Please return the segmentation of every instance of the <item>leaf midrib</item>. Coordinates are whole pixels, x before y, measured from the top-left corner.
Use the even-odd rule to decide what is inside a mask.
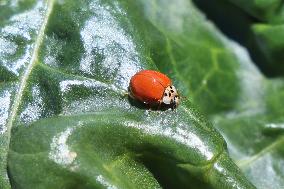
[[[243,159],[236,162],[236,163],[239,167],[243,169],[246,168],[254,162],[255,162],[259,159],[263,157],[267,154],[271,152],[281,145],[283,145],[284,141],[284,136],[278,138],[272,143],[266,147],[261,150],[261,151],[254,155],[246,159]]]
[[[49,0],[47,4],[47,10],[42,24],[39,31],[37,38],[36,37],[34,48],[32,53],[32,57],[23,75],[20,80],[20,84],[18,90],[18,91],[15,96],[15,100],[14,100],[9,118],[7,124],[7,126],[8,146],[9,146],[11,137],[11,131],[13,123],[17,114],[18,109],[23,95],[24,90],[27,84],[28,79],[33,69],[37,62],[38,58],[39,49],[42,43],[44,37],[44,33],[47,25],[48,24],[48,20],[52,11],[55,0]]]

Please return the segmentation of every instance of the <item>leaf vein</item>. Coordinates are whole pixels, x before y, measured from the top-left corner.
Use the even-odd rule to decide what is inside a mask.
[[[265,148],[261,150],[261,151],[254,155],[249,158],[241,160],[235,163],[239,166],[239,167],[244,168],[249,165],[253,162],[255,162],[255,161],[263,156],[268,153],[272,151],[277,147],[281,145],[283,145],[284,141],[284,137],[281,137],[279,138],[274,142]]]
[[[10,144],[11,134],[11,129],[17,113],[18,109],[20,105],[20,102],[22,98],[24,90],[27,84],[28,79],[38,59],[38,56],[39,48],[42,43],[44,37],[44,33],[48,22],[49,17],[52,11],[54,3],[54,0],[50,0],[47,5],[47,10],[42,24],[39,31],[38,35],[36,39],[34,48],[32,53],[32,57],[20,81],[21,81],[14,101],[12,107],[8,122],[7,123],[7,127],[8,145]]]

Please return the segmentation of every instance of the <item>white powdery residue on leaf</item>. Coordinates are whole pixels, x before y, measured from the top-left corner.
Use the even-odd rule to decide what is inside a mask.
[[[136,128],[145,132],[151,135],[159,135],[168,137],[174,139],[174,140],[191,148],[198,150],[201,155],[206,159],[208,160],[212,159],[214,155],[213,154],[210,149],[208,149],[207,145],[195,134],[183,128],[187,128],[186,127],[183,123],[179,123],[179,127],[175,129],[175,128],[164,127],[164,121],[152,121],[146,124],[134,122],[125,122],[125,126]]]
[[[47,36],[45,37],[46,43],[49,45],[46,45],[46,50],[44,58],[44,63],[53,67],[59,67],[59,61],[57,59],[58,56],[63,55],[64,51],[63,53],[62,49],[64,45],[65,47],[66,43],[65,41],[56,39],[54,36]]]
[[[43,15],[45,7],[46,9],[44,1],[38,1],[34,8],[31,10],[12,16],[9,21],[13,24],[4,27],[1,31],[2,32],[4,36],[12,35],[17,36],[21,36],[27,39],[27,40],[31,40],[31,36],[32,32],[34,32],[38,29],[39,29],[43,20]]]
[[[44,1],[38,1],[36,5],[30,10],[17,14],[13,16],[9,19],[9,24],[0,29],[0,38],[6,38],[3,44],[0,43],[0,57],[2,65],[6,67],[6,69],[12,72],[18,76],[19,74],[19,70],[28,63],[31,58],[31,51],[33,47],[31,44],[33,41],[33,35],[35,37],[44,19],[43,13],[46,8]],[[22,50],[18,49],[16,44],[12,40],[16,37],[21,37],[25,42],[25,46],[20,48],[24,50],[23,54],[15,60],[14,59],[14,55],[20,50],[22,54]],[[10,43],[7,40],[9,39],[11,39]],[[5,44],[7,48],[5,50]]]
[[[20,68],[21,68],[29,61],[31,57],[30,53],[31,47],[31,45],[27,45],[24,52],[20,58],[14,59],[13,57],[17,50],[18,45],[14,43],[3,38],[0,38],[0,63],[9,71],[18,76]]]
[[[70,151],[69,147],[67,144],[68,137],[71,135],[74,129],[72,128],[67,128],[66,130],[60,133],[52,139],[52,142],[50,146],[51,149],[49,153],[49,158],[55,162],[56,163],[65,166],[72,164],[75,159],[76,159],[77,155],[77,153],[72,151]]]
[[[134,56],[132,60],[127,59],[129,58],[127,57],[123,57],[121,58],[122,64],[121,64],[117,74],[116,76],[116,80],[118,84],[122,89],[127,90],[128,87],[130,82],[131,77],[137,73],[137,72],[141,70],[141,68],[135,65],[135,66],[129,61],[138,62],[139,62],[139,59],[137,55],[135,58]]]
[[[5,91],[1,94],[0,95],[0,134],[4,134],[7,130],[6,124],[9,114],[9,110],[11,102],[11,93],[9,91]]]
[[[97,181],[108,189],[117,189],[117,187],[111,184],[107,181],[106,180],[102,175],[100,175],[96,177],[96,181]]]
[[[106,84],[102,82],[94,80],[65,80],[60,82],[60,90],[63,96],[69,95],[67,94],[78,90],[78,88],[87,89],[93,92],[89,97],[85,96],[81,98],[71,99],[66,100],[63,106],[62,115],[69,115],[73,113],[92,112],[101,110],[105,110],[106,108],[117,107],[122,107],[125,109],[129,109],[130,107],[129,103],[122,99],[118,98],[113,98],[113,96],[109,97],[109,93],[119,93],[121,94],[126,92],[122,91],[113,85]]]
[[[130,78],[138,71],[141,70],[139,57],[134,43],[131,36],[127,35],[113,15],[111,15],[115,13],[106,7],[99,4],[102,4],[98,1],[94,1],[90,6],[92,11],[94,12],[95,16],[86,21],[85,25],[81,32],[81,37],[84,43],[85,55],[81,61],[80,65],[80,69],[85,72],[89,74],[99,73],[101,75],[107,80],[112,80],[116,86],[120,86],[122,89],[126,90],[128,86]],[[118,14],[122,14],[123,11],[116,7],[117,10],[111,10]],[[98,55],[101,58],[97,58]]]
[[[42,114],[42,113],[44,110],[44,103],[41,95],[39,86],[35,85],[36,86],[33,86],[31,91],[32,93],[32,102],[28,103],[25,108],[20,115],[20,118],[22,122],[27,123],[31,123],[31,122],[36,120],[39,119]]]
[[[15,54],[17,49],[17,44],[15,42],[9,41],[4,38],[0,37],[0,54],[1,60],[3,56],[5,59],[5,56]]]
[[[60,88],[61,92],[65,93],[69,91],[75,86],[83,86],[87,88],[97,88],[95,89],[102,88],[109,89],[115,91],[119,90],[113,85],[109,85],[99,81],[91,80],[65,80],[60,82]]]
[[[7,62],[6,66],[8,70],[12,71],[12,72],[18,76],[19,74],[19,70],[25,65],[26,65],[27,62],[30,61],[31,55],[30,56],[31,47],[32,47],[31,45],[27,45],[25,49],[25,51],[21,58],[20,58],[14,62]]]
[[[69,101],[65,103],[61,114],[64,115],[68,115],[84,113],[91,112],[97,112],[105,110],[110,110],[108,109],[114,108],[121,107],[119,108],[127,110],[133,107],[126,101],[122,101],[119,99],[109,97],[101,96],[92,96],[92,97],[81,99]]]

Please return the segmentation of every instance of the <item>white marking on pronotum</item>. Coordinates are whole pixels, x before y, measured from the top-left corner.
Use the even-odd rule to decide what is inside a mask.
[[[69,150],[71,149],[69,147],[67,144],[68,137],[71,135],[74,129],[73,128],[69,128],[64,131],[60,133],[52,139],[52,142],[50,146],[51,149],[49,153],[49,158],[58,164],[66,166],[72,164],[72,163],[75,159],[77,157],[77,153]]]
[[[117,187],[111,184],[107,181],[106,180],[102,175],[100,175],[96,177],[96,181],[97,181],[108,189],[117,189]]]

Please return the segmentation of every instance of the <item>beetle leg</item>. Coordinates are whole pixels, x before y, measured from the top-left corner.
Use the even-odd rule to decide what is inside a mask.
[[[133,99],[135,99],[129,87],[128,88],[128,92],[124,92],[123,96],[125,97],[128,96]]]
[[[145,103],[144,103],[146,106],[148,110],[152,111],[153,110],[151,104]]]
[[[123,93],[119,95],[121,99],[123,99],[129,96],[129,97],[133,98],[131,94],[128,92],[123,92]]]
[[[158,103],[158,110],[160,110],[161,109],[162,101],[163,100],[159,100]]]
[[[176,111],[177,106],[176,105],[175,103],[171,108],[172,111]]]

